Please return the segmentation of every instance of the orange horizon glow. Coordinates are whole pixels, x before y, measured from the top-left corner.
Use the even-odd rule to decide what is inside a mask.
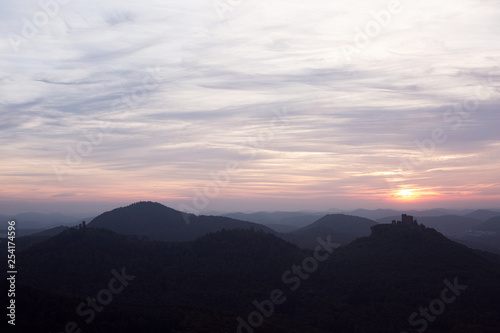
[[[392,197],[396,200],[394,201],[405,202],[414,202],[418,201],[425,200],[425,195],[419,191],[415,189],[411,188],[412,189],[399,189],[395,191],[396,192],[392,194]]]

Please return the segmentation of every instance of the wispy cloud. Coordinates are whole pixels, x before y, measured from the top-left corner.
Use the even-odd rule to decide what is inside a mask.
[[[140,197],[167,202],[192,198],[192,190],[210,180],[210,172],[222,170],[228,161],[241,161],[241,169],[211,208],[234,210],[236,198],[241,198],[238,209],[260,209],[252,197],[276,198],[277,210],[289,207],[280,197],[317,198],[314,207],[361,206],[362,202],[341,198],[373,196],[379,205],[392,204],[384,201],[398,185],[431,188],[433,192],[461,195],[466,187],[479,195],[494,196],[500,189],[496,176],[498,165],[500,74],[498,38],[500,12],[497,1],[468,0],[412,3],[400,1],[401,12],[390,16],[390,22],[365,46],[346,58],[345,47],[354,45],[358,34],[390,5],[388,1],[358,1],[343,3],[319,0],[308,2],[276,0],[270,1],[245,1],[221,18],[209,0],[184,2],[149,0],[133,3],[74,0],[60,7],[44,26],[37,27],[33,15],[45,12],[36,1],[3,3],[0,7],[1,52],[0,65],[0,152],[2,156],[0,197],[13,199],[60,200]],[[286,105],[289,109],[287,126],[275,134],[264,147],[259,147],[251,161],[240,152],[272,119],[273,111]],[[103,133],[102,141],[58,182],[52,164],[65,164],[68,146],[75,149],[92,134]],[[425,155],[417,143],[432,137],[434,129],[441,129],[446,138]],[[162,84],[140,96],[149,68],[157,68]],[[466,117],[446,111],[467,102],[477,102],[479,106]],[[419,161],[411,173],[399,174],[401,159],[412,156]],[[25,24],[35,24],[37,32],[27,38]],[[14,51],[12,35],[23,42]],[[122,102],[134,94],[139,103]],[[104,134],[103,124],[113,128]]]

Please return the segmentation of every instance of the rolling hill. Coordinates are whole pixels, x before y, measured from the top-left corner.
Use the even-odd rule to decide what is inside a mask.
[[[19,253],[19,302],[23,305],[18,317],[22,331],[61,331],[68,320],[74,320],[85,332],[135,332],[141,328],[156,332],[250,332],[241,325],[260,317],[257,332],[337,332],[341,333],[402,331],[415,332],[425,327],[427,332],[496,332],[500,324],[500,284],[500,257],[472,250],[448,239],[433,229],[395,225],[374,225],[370,236],[360,238],[343,247],[333,250],[329,236],[323,236],[319,251],[302,250],[270,234],[248,230],[225,230],[209,234],[194,241],[178,243],[153,242],[134,236],[120,235],[108,230],[88,228],[73,228]],[[129,283],[96,315],[94,322],[88,323],[74,309],[89,296],[101,299],[113,276],[112,269],[131,277]],[[431,307],[432,321],[417,313],[421,307]],[[444,293],[447,301],[437,308],[435,299],[442,299]],[[271,309],[269,299],[281,299]]]
[[[427,227],[433,228],[442,233],[449,238],[457,242],[472,248],[484,251],[500,254],[500,231],[496,231],[498,227],[498,220],[500,217],[492,218],[484,222],[480,220],[465,216],[445,215],[446,216],[416,217],[417,221],[423,224]],[[387,223],[397,217],[389,217],[379,220],[379,222]],[[477,214],[485,216],[484,214],[488,215],[487,211],[475,211],[478,213],[469,216],[477,216]]]
[[[267,225],[285,225],[294,226],[298,228],[308,225],[312,223],[325,214],[320,213],[298,212],[257,212],[255,213],[233,213],[225,214],[224,216],[236,219]]]
[[[327,235],[331,235],[332,241],[339,244],[344,245],[359,237],[370,235],[370,227],[377,224],[376,222],[362,217],[340,214],[328,214],[311,224],[307,226],[284,235],[283,238],[297,245],[302,248],[308,248],[313,249],[317,244],[316,238],[320,236],[324,237]]]
[[[488,219],[478,225],[472,230],[470,230],[457,240],[459,242],[471,247],[495,253],[500,254],[500,216],[496,216]]]
[[[481,223],[474,228],[475,230],[484,231],[495,232],[500,234],[500,216],[496,216],[488,219],[485,221]]]
[[[465,215],[465,217],[468,217],[483,221],[484,221],[493,217],[500,216],[500,212],[498,211],[494,211],[490,210],[480,209],[481,210],[476,210],[470,213]]]
[[[184,241],[193,240],[208,233],[218,231],[224,229],[237,229],[235,228],[262,230],[268,233],[276,233],[275,231],[262,225],[250,222],[242,221],[226,217],[216,216],[199,216],[184,213],[154,202],[138,202],[125,207],[118,208],[104,213],[93,219],[88,225],[88,227],[102,228],[111,230],[118,233],[129,235],[145,236],[152,240],[167,241]]]

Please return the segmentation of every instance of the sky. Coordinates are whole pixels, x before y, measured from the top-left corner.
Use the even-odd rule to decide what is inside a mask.
[[[106,0],[1,1],[0,5],[0,213],[11,214],[27,211],[73,213],[98,212],[139,201],[157,201],[175,209],[193,213],[276,210],[286,211],[369,208],[500,208],[500,116],[498,110],[500,103],[500,0],[389,1],[273,0],[144,0],[140,1]]]

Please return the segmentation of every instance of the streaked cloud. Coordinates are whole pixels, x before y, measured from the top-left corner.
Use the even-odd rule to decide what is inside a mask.
[[[391,1],[244,1],[221,14],[213,7],[216,2],[199,0],[186,2],[147,0],[139,2],[73,0],[52,8],[46,23],[37,27],[34,18],[45,13],[37,1],[9,2],[0,4],[0,52],[0,140],[1,144],[0,191],[1,210],[9,210],[9,202],[46,202],[49,208],[55,199],[66,201],[127,202],[137,200],[157,200],[176,208],[179,203],[191,203],[196,190],[200,190],[231,161],[239,164],[238,170],[205,210],[313,209],[370,207],[399,205],[391,199],[397,188],[419,188],[431,198],[414,204],[428,207],[467,200],[476,206],[497,204],[500,187],[498,180],[499,155],[500,47],[498,39],[500,8],[497,0],[479,0],[400,2],[400,12],[390,15],[362,48],[358,39],[377,18],[383,20]],[[274,118],[286,109],[282,120]],[[27,27],[35,24],[36,32]]]

